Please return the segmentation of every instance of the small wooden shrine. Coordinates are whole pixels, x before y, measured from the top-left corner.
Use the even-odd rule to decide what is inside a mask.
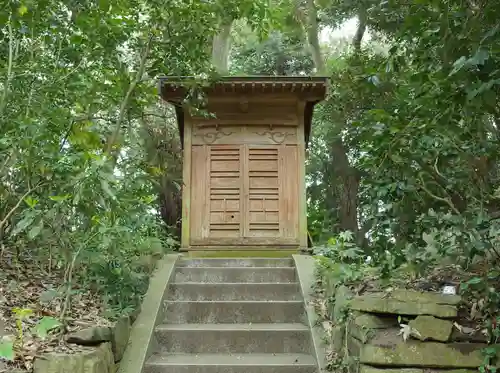
[[[185,251],[192,250],[273,250],[307,248],[306,188],[305,183],[305,153],[310,133],[314,105],[325,98],[327,79],[322,77],[281,77],[225,77],[203,89],[207,98],[204,109],[213,114],[209,116],[194,112],[183,100],[193,79],[184,77],[168,77],[160,79],[160,89],[163,100],[175,105],[180,135],[183,146],[182,236],[181,249]]]

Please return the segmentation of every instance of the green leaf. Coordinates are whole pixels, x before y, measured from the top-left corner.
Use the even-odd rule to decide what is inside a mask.
[[[466,283],[470,285],[474,285],[479,284],[484,280],[480,277],[474,277],[470,279],[466,282]]]
[[[4,359],[8,361],[13,361],[15,357],[14,348],[14,341],[4,340],[0,342],[0,358]]]
[[[38,200],[33,198],[29,196],[25,198],[25,202],[30,208],[34,208],[38,203]]]
[[[484,63],[488,60],[490,56],[489,52],[485,49],[481,48],[479,48],[476,52],[474,56],[467,61],[469,64],[474,65],[484,65]]]
[[[28,231],[28,235],[27,233],[29,239],[32,240],[38,236],[42,230],[44,225],[43,220],[44,219],[40,219],[40,221]]]
[[[116,200],[116,196],[114,194],[111,190],[109,186],[108,180],[102,179],[99,181],[101,182],[101,186],[104,192],[110,197],[114,200]]]
[[[28,8],[24,5],[21,5],[18,9],[18,13],[21,17],[22,16],[28,12]]]
[[[59,320],[55,318],[51,317],[45,316],[34,326],[33,330],[36,335],[43,340],[48,336],[48,332],[60,326],[61,326],[61,324]]]
[[[49,199],[56,202],[60,202],[68,200],[71,196],[70,194],[64,194],[66,195],[56,196],[49,196]]]
[[[31,214],[29,214],[19,221],[14,228],[12,232],[12,236],[15,236],[24,231],[32,224],[35,218],[35,216]]]

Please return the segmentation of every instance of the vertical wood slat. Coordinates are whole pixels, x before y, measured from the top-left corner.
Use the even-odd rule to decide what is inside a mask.
[[[240,147],[240,174],[241,179],[240,202],[241,219],[240,232],[240,237],[244,237],[248,236],[248,203],[249,189],[248,164],[249,157],[248,156],[248,146],[242,144]]]
[[[183,163],[183,175],[182,198],[182,213],[181,236],[181,248],[186,249],[190,246],[191,218],[191,211],[192,207],[191,200],[191,186],[192,164],[192,124],[187,120],[184,127],[184,140]]]
[[[306,184],[305,185],[306,175],[305,168],[306,160],[305,147],[304,122],[301,120],[299,127],[298,133],[302,134],[298,138],[298,155],[297,159],[298,175],[298,180],[299,180],[297,197],[298,201],[298,214],[299,222],[298,226],[299,244],[301,249],[306,249],[308,245],[307,209]],[[297,107],[298,112],[297,114],[299,118],[303,118],[304,116],[306,102],[300,101]]]
[[[297,167],[298,155],[298,150],[296,146],[285,145],[281,147],[282,159],[282,167],[281,172],[283,176],[281,180],[282,186],[280,197],[280,220],[283,226],[282,237],[286,238],[297,239],[299,234],[299,219],[298,215],[299,207],[297,203],[298,199],[299,185],[299,168]]]
[[[192,152],[191,164],[192,166],[192,177],[193,183],[191,189],[191,206],[193,206],[190,217],[191,225],[191,229],[190,233],[191,239],[203,239],[203,220],[206,219],[205,198],[205,193],[207,186],[206,184],[207,180],[205,176],[207,167],[207,146],[192,146]]]
[[[210,237],[211,208],[211,149],[208,145],[204,145],[205,151],[205,159],[203,163],[205,165],[205,169],[204,182],[200,183],[205,187],[200,192],[200,194],[205,196],[201,210],[203,211],[202,224],[202,238],[206,239]]]
[[[283,198],[286,194],[287,189],[286,180],[286,176],[285,161],[284,157],[286,156],[285,145],[280,145],[278,149],[278,173],[279,195],[279,199],[278,203],[279,209],[279,222],[280,236],[283,237],[286,231],[286,216],[288,215],[288,211],[285,211],[286,207],[283,203]]]

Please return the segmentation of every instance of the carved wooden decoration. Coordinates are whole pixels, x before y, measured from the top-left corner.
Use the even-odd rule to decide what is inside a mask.
[[[260,136],[265,136],[267,137],[275,143],[280,144],[284,143],[287,138],[295,136],[295,132],[293,132],[279,131],[270,129],[270,130],[260,132],[258,131],[254,131],[254,133]]]
[[[198,130],[193,133],[193,136],[201,138],[204,143],[207,144],[212,144],[219,139],[220,139],[224,137],[229,136],[234,132],[226,131],[225,131],[216,126],[214,130],[204,131],[202,132]]]

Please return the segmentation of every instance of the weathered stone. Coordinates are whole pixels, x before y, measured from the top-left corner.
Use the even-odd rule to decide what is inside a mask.
[[[354,324],[360,327],[371,329],[385,329],[399,325],[396,317],[382,317],[372,314],[358,312],[354,314]]]
[[[389,295],[384,296],[380,294],[370,294],[356,297],[350,301],[350,309],[366,312],[386,314],[405,315],[412,315],[416,316],[421,315],[431,315],[443,318],[453,318],[457,316],[457,310],[455,306],[444,304],[418,302],[420,301],[411,302],[401,301],[393,298]]]
[[[434,342],[406,341],[408,342],[401,342],[394,345],[364,345],[361,350],[360,355],[360,363],[365,364],[379,366],[422,367],[447,368],[476,368],[480,367],[483,361],[483,356],[481,350],[485,345],[478,344],[458,343],[446,344]]]
[[[54,353],[46,354],[39,358],[35,359],[33,373],[113,373],[114,365],[113,355],[110,343],[104,343],[94,348],[89,348],[83,352],[72,354]]]
[[[433,317],[433,316],[422,315],[409,322],[409,326],[418,332],[411,335],[416,338],[423,341],[428,340],[433,340],[438,341],[445,342],[449,340],[452,332],[453,326],[453,322],[449,320],[444,320]]]
[[[363,343],[368,343],[370,340],[374,335],[374,330],[376,329],[371,329],[360,327],[354,324],[349,324],[349,334],[350,336],[355,338],[358,340]]]
[[[104,342],[110,342],[112,339],[112,332],[111,328],[102,326],[97,326],[95,327],[91,327],[79,330],[71,333],[66,336],[66,341],[69,343],[77,344],[85,346],[92,346],[97,345]]]
[[[423,292],[410,290],[396,289],[390,293],[390,298],[401,301],[406,302],[411,302],[432,303],[446,305],[452,305],[456,306],[461,302],[462,298],[458,295],[453,295],[430,292]]]
[[[359,312],[354,312],[353,317],[354,317],[353,322],[349,323],[349,334],[363,343],[368,343],[373,336],[375,335],[375,331],[383,329],[393,328],[399,325],[397,320],[395,316],[389,317],[383,317],[372,314],[365,313]]]
[[[121,360],[123,356],[125,350],[127,346],[130,335],[130,331],[131,327],[129,317],[120,317],[113,328],[112,337],[112,346],[114,357],[115,363]]]
[[[360,368],[359,373],[424,373],[424,369],[412,368],[403,368],[383,369],[365,365],[361,365]]]
[[[387,369],[383,368],[378,368],[370,366],[365,365],[361,365],[360,368],[359,373],[425,373],[477,373],[477,370],[457,369],[446,370],[444,371],[430,369],[408,368],[391,368]]]
[[[450,340],[455,341],[463,342],[482,343],[488,343],[489,339],[489,337],[485,334],[480,331],[476,331],[472,333],[466,333],[461,331],[456,328],[453,328],[451,335]]]
[[[347,345],[348,354],[349,356],[358,357],[360,354],[363,344],[360,340],[356,339],[357,338],[348,337],[346,347]]]

